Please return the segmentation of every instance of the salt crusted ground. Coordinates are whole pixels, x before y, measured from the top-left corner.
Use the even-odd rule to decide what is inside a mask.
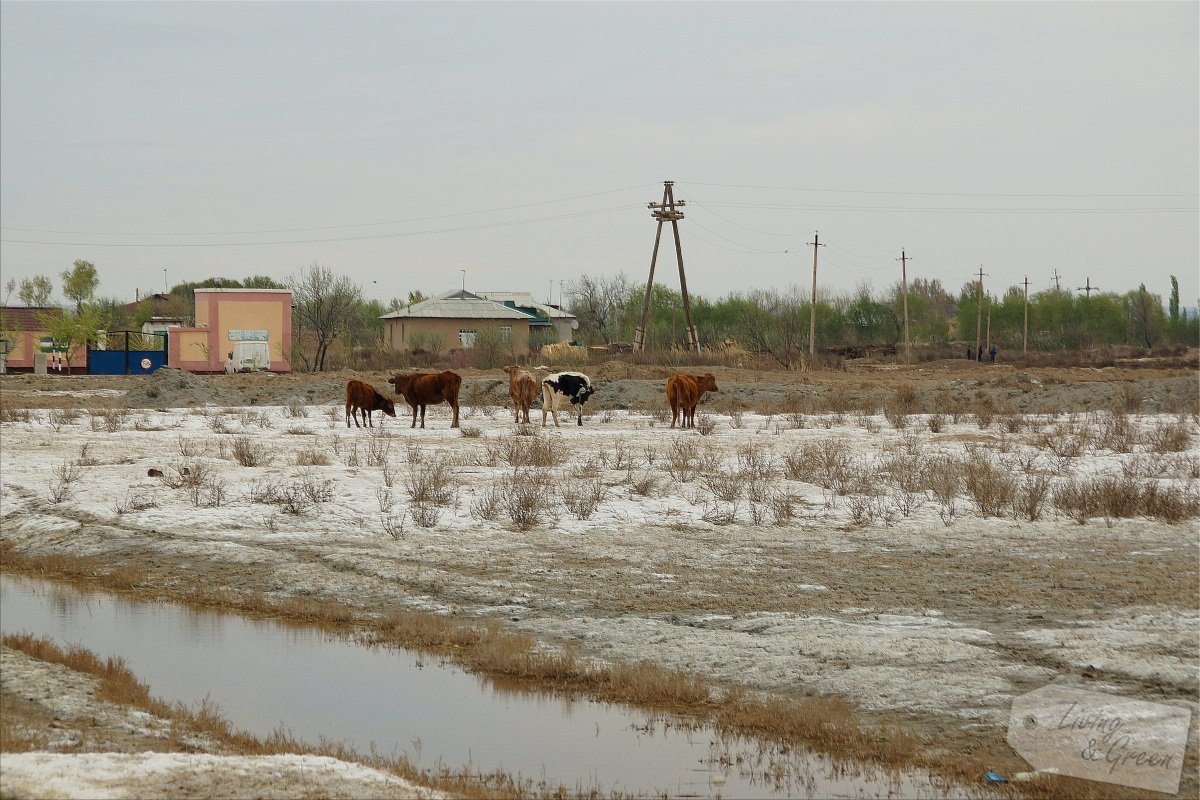
[[[3,540],[21,551],[99,556],[114,564],[138,564],[150,584],[177,587],[217,582],[235,590],[334,598],[379,610],[401,606],[497,618],[552,643],[613,660],[645,660],[780,694],[831,693],[849,697],[866,712],[895,712],[951,741],[955,731],[1002,731],[1013,696],[1056,681],[1195,708],[1200,657],[1196,519],[1175,525],[1144,519],[1093,520],[1081,525],[1050,510],[1040,522],[983,516],[965,495],[948,508],[930,495],[903,497],[889,490],[872,501],[781,477],[781,459],[810,443],[839,439],[867,473],[896,454],[961,456],[977,446],[1010,464],[1035,451],[1035,435],[1068,419],[1044,416],[1015,436],[965,418],[933,434],[920,414],[898,431],[880,414],[795,416],[707,412],[715,424],[710,436],[668,430],[653,412],[606,410],[589,415],[584,423],[515,437],[511,413],[493,405],[464,408],[463,425],[472,437],[450,429],[444,408],[431,409],[423,432],[389,419],[381,430],[347,429],[340,407],[259,405],[137,410],[122,418],[99,408],[67,423],[36,410],[28,421],[4,422],[0,437]],[[679,482],[667,467],[674,452],[693,445],[728,482],[750,458],[774,463],[769,490],[794,497],[794,518],[776,526],[767,501],[720,500],[721,483],[697,474]],[[540,494],[540,524],[521,531],[502,510],[487,520],[487,500],[543,473],[552,477]],[[1091,447],[1076,458],[1042,458],[1054,480],[1119,472],[1145,452],[1117,453]],[[415,524],[412,480],[445,468],[450,499],[423,512],[437,517],[431,528]],[[1152,480],[1194,492],[1198,451],[1195,420],[1189,417],[1192,444]],[[505,457],[533,441],[567,458],[554,468],[515,469]],[[288,486],[328,490],[300,515],[259,500]],[[173,476],[198,465],[210,475],[209,489],[171,488],[146,473],[153,467]],[[582,520],[563,502],[587,488],[603,494],[593,515]],[[241,466],[231,452],[237,440],[270,458],[262,466]],[[6,795],[13,776],[42,762],[34,755],[3,763]],[[59,502],[52,502],[65,464],[86,461]],[[1180,422],[1174,415],[1140,414],[1132,420],[1140,430]],[[169,771],[175,762],[163,756],[150,766]],[[1098,417],[1077,415],[1074,424],[1096,425]],[[642,478],[658,483],[643,495]]]

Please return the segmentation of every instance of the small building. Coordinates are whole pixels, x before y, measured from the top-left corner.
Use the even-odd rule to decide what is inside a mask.
[[[195,372],[223,372],[231,360],[235,369],[261,369],[276,372],[289,372],[292,336],[292,292],[288,289],[196,288],[195,293],[195,325],[191,327],[173,326],[168,327],[168,367]]]
[[[4,371],[34,372],[36,354],[46,354],[47,369],[54,371],[66,370],[68,366],[64,353],[56,346],[46,329],[45,319],[63,316],[63,309],[56,307],[5,307],[0,308],[0,361]],[[70,360],[69,368],[73,372],[86,369],[88,361],[86,344],[81,343]]]
[[[538,303],[529,292],[478,292],[482,297],[526,313],[533,317],[530,323],[530,334],[543,330],[553,329],[554,335],[549,340],[554,341],[570,342],[575,339],[575,333],[580,325],[576,316],[553,305]]]
[[[474,347],[477,333],[483,330],[496,331],[502,340],[510,343],[515,354],[528,354],[530,326],[535,319],[534,315],[464,290],[456,290],[381,316],[385,326],[385,340],[394,350],[438,353]]]

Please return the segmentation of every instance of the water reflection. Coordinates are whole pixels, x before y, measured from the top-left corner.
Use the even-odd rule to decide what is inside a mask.
[[[62,646],[79,644],[103,657],[120,656],[157,697],[195,705],[209,696],[233,725],[262,737],[281,727],[305,742],[341,741],[359,750],[406,756],[419,766],[467,766],[480,771],[502,770],[538,784],[660,797],[926,797],[943,795],[927,781],[908,775],[871,775],[790,748],[716,733],[686,720],[555,694],[530,692],[504,679],[483,680],[456,667],[409,651],[360,646],[313,629],[165,604],[136,603],[105,594],[87,594],[50,582],[0,575],[0,630],[48,636]]]

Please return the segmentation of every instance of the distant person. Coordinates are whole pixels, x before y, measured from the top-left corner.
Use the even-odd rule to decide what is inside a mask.
[[[993,344],[989,350],[989,354],[990,362],[994,364],[996,360],[997,353],[997,349]]]
[[[233,358],[233,353],[230,352],[224,365],[225,374],[234,374],[236,371],[236,367]]]
[[[971,360],[973,355],[973,349],[968,346],[966,349],[966,358],[967,360]]]
[[[983,349],[982,345],[979,345],[977,353],[977,361],[981,363],[982,361]]]

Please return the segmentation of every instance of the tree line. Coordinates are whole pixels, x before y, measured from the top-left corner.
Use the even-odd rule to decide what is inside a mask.
[[[1168,302],[1142,284],[1135,291],[1079,294],[1053,289],[1027,295],[1021,286],[1008,287],[999,297],[968,281],[954,294],[935,279],[916,278],[907,284],[907,323],[912,346],[935,351],[976,343],[976,331],[1002,351],[1019,352],[1026,343],[1030,351],[1078,350],[1121,345],[1149,348],[1200,343],[1200,320],[1180,305],[1178,280],[1172,275]],[[59,275],[62,295],[70,306],[44,315],[44,329],[68,355],[106,331],[137,330],[153,316],[170,316],[192,325],[196,288],[289,288],[293,294],[293,333],[291,361],[299,370],[318,371],[345,366],[369,368],[387,357],[382,316],[427,298],[420,290],[383,302],[365,296],[362,286],[316,262],[280,282],[260,274],[238,279],[219,277],[177,284],[162,296],[147,291],[136,304],[95,295],[101,279],[94,264],[80,259]],[[732,347],[760,354],[784,368],[799,367],[809,350],[811,295],[794,286],[790,290],[765,289],[736,292],[716,300],[690,295],[692,320],[703,348],[717,350]],[[815,349],[822,351],[848,347],[895,349],[904,344],[905,288],[898,282],[878,293],[865,283],[845,295],[818,290],[815,311]],[[605,276],[582,275],[571,284],[565,309],[577,317],[579,344],[604,345],[632,342],[641,314],[645,286],[622,273]],[[686,320],[680,291],[658,284],[652,286],[645,335],[647,351],[686,350]],[[23,306],[44,307],[50,303],[55,284],[46,275],[6,282],[5,306],[15,292]],[[476,338],[476,362],[492,363],[513,356],[486,336]],[[536,346],[553,340],[552,336],[532,342]]]

